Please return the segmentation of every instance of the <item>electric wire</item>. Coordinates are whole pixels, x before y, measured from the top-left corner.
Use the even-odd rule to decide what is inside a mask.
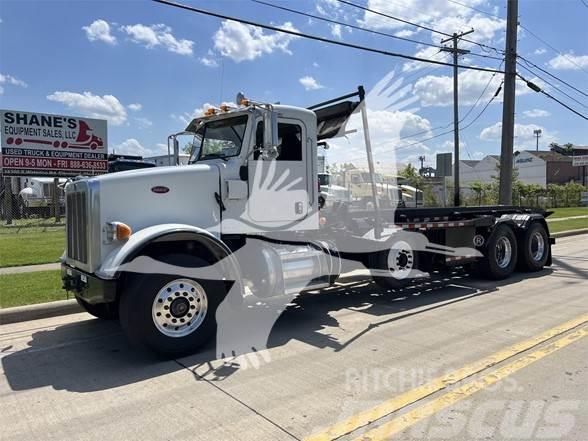
[[[454,67],[453,63],[442,62],[404,54],[359,45],[330,39],[318,36],[265,24],[214,12],[182,4],[167,0],[152,0],[154,2],[201,14],[254,26],[273,31],[322,42],[340,46],[388,56],[444,66]],[[492,69],[481,67],[466,65],[457,65],[458,68],[480,71],[504,73],[503,71],[496,71]]]
[[[567,55],[559,50],[549,43],[537,35],[528,28],[519,23],[519,26],[526,31],[535,38],[547,46],[552,50],[558,54],[565,58],[571,63],[575,65],[579,69],[588,74],[588,71],[584,69],[581,65],[576,62]]]
[[[555,101],[561,105],[575,114],[588,121],[588,117],[582,114],[571,107],[545,91],[535,84],[528,80],[518,73],[516,74],[526,83],[528,87],[537,92],[541,93]]]
[[[422,25],[397,17],[367,7],[347,0],[335,0],[341,3],[350,6],[384,17],[397,21],[419,28],[447,37],[453,37],[453,35],[442,31],[437,30],[427,26]],[[474,44],[479,46],[485,48],[492,50],[499,54],[503,53],[496,48],[491,46],[468,39],[461,37],[460,40]]]
[[[578,104],[587,109],[588,109],[588,106],[567,93],[551,82],[542,77],[535,72],[520,63],[516,63],[525,70],[531,74],[536,76],[539,79],[543,81],[547,84],[551,86],[560,93],[564,95]]]
[[[574,90],[587,97],[588,97],[588,93],[584,92],[581,90],[572,85],[558,77],[534,63],[530,61],[524,57],[520,55],[517,55],[517,58],[520,58],[526,64],[538,69],[551,77],[564,84],[570,88]]]

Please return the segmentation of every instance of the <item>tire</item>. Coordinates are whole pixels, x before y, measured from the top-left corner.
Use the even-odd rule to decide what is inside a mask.
[[[499,280],[504,279],[511,275],[514,270],[517,263],[517,241],[513,230],[510,226],[503,224],[499,224],[493,231],[488,240],[484,256],[477,265],[478,271],[482,277],[492,280]]]
[[[545,226],[539,222],[534,222],[527,230],[522,239],[519,260],[519,266],[521,270],[533,272],[541,270],[545,265],[549,257],[550,249],[549,237]]]
[[[418,268],[418,254],[410,239],[402,235],[392,241],[389,249],[378,253],[374,257],[374,262],[373,267],[379,272],[383,270],[391,272],[389,276],[378,276],[376,272],[372,272],[372,277],[375,283],[379,286],[386,289],[400,289],[409,285],[412,280],[411,276],[411,271]]]
[[[216,280],[198,279],[177,275],[151,273],[138,274],[125,275],[125,288],[120,300],[119,311],[121,326],[132,343],[149,349],[165,357],[175,357],[191,353],[214,337],[216,329],[216,310],[227,294],[225,283],[221,281],[219,275],[210,275]],[[168,264],[186,268],[189,275],[190,269],[208,267],[209,263],[199,257],[175,254],[158,257],[158,261]]]
[[[100,319],[107,320],[114,320],[118,319],[118,309],[116,303],[111,303],[91,304],[80,298],[76,297],[77,303],[88,313]]]

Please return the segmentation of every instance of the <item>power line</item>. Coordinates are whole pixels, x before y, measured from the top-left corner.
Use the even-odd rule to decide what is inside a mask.
[[[541,93],[545,95],[558,103],[572,112],[584,119],[588,120],[588,117],[582,114],[553,96],[542,89],[537,85],[527,80],[521,75],[517,73],[517,76],[526,82],[527,86],[533,90],[533,91]]]
[[[456,4],[469,9],[483,14],[492,17],[496,18],[503,19],[503,18],[495,14],[490,13],[486,11],[482,10],[454,0],[447,0],[448,2]]]
[[[584,69],[581,65],[574,61],[574,60],[564,53],[563,53],[543,39],[538,36],[529,29],[521,24],[520,23],[520,27],[526,31],[538,40],[560,55],[565,58],[571,63],[573,64],[585,73],[587,73],[588,75],[588,71]]]
[[[563,80],[560,78],[552,74],[548,71],[544,69],[520,55],[516,55],[519,56],[517,57],[523,60],[527,65],[531,65],[536,68],[555,79],[585,96],[588,97],[588,94],[579,89]]]
[[[278,27],[251,21],[197,8],[167,0],[151,0],[155,2],[201,14],[254,26],[273,31],[322,42],[331,44],[379,54],[394,57],[417,61],[426,63],[453,67],[453,64],[423,58],[359,45],[330,39],[318,36]],[[460,68],[481,71],[504,73],[496,70],[486,68],[466,65],[459,65]]]
[[[483,90],[475,102],[471,107],[466,114],[460,121],[460,123],[467,118],[477,105],[484,95],[486,91],[497,74],[495,73],[493,74],[492,74]],[[504,64],[504,59],[500,64],[498,68],[499,69],[501,69],[503,62]]]
[[[357,30],[391,38],[435,48],[443,49],[443,46],[418,40],[402,37],[392,34],[371,29],[366,27],[358,26],[348,23],[324,17],[294,9],[270,3],[260,0],[251,0],[252,2],[264,5],[273,8],[314,19],[338,25]],[[468,54],[483,58],[500,60],[502,58],[471,52]]]
[[[357,4],[347,0],[335,0],[341,3],[381,16],[397,21],[441,35],[447,37],[452,37],[452,34],[441,31],[416,23],[375,10],[362,5]],[[486,48],[496,51],[496,53],[500,53],[499,49],[468,39],[463,38],[460,40],[467,42]]]
[[[408,38],[402,37],[387,33],[378,31],[371,29],[331,19],[285,7],[269,3],[259,0],[250,0],[253,2],[277,9],[283,10],[288,12],[331,23],[344,26],[349,28],[371,33],[409,42],[428,46],[438,48],[442,48],[442,46]]]
[[[588,8],[588,2],[585,0],[580,0],[583,5],[587,8]]]
[[[518,65],[531,74],[535,76],[543,81],[547,84],[551,86],[560,93],[564,95],[578,104],[587,109],[588,109],[588,106],[573,97],[562,90],[554,84],[550,82],[522,64],[521,63],[517,63]]]

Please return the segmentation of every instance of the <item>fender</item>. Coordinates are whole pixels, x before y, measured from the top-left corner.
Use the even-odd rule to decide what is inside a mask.
[[[163,224],[145,228],[132,234],[128,240],[109,253],[103,261],[101,266],[96,272],[97,276],[103,279],[118,279],[120,275],[120,267],[140,254],[147,246],[156,242],[161,242],[179,240],[194,240],[206,246],[219,260],[227,281],[234,280],[240,285],[241,273],[239,264],[226,244],[206,230],[186,224]]]

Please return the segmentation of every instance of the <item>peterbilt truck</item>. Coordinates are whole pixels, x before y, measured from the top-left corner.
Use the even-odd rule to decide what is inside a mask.
[[[393,297],[407,284],[440,271],[461,267],[488,279],[505,279],[517,268],[523,271],[537,271],[551,264],[551,240],[543,211],[514,206],[425,208],[382,208],[375,196],[373,206],[363,210],[342,200],[320,210],[316,162],[319,142],[345,132],[344,127],[349,117],[361,115],[373,194],[377,194],[363,87],[356,92],[306,108],[257,102],[237,95],[238,108],[212,108],[189,124],[183,134],[193,136],[193,151],[189,165],[152,168],[78,179],[66,185],[66,250],[62,259],[63,288],[73,292],[86,312],[103,319],[119,319],[126,334],[134,342],[169,356],[192,352],[216,335],[218,309],[230,293],[232,302],[252,295],[262,300],[325,288],[334,284],[341,273],[362,268]],[[176,155],[179,150],[175,134],[168,139]]]

